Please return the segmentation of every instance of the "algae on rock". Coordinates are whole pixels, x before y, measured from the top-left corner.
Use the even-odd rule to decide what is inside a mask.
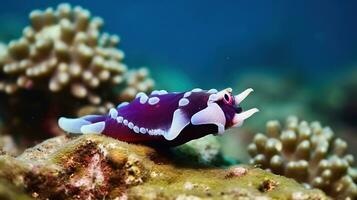
[[[175,160],[173,156],[168,154],[168,149],[154,149],[150,147],[125,143],[102,135],[85,135],[75,138],[64,136],[55,137],[27,150],[21,155],[15,158],[7,155],[0,156],[0,177],[24,189],[33,197],[37,199],[123,199],[248,199],[255,199],[259,197],[263,199],[328,199],[321,191],[304,188],[294,180],[272,174],[263,170],[246,166],[235,166],[229,169],[207,168],[190,167],[189,165],[179,165],[180,160]]]
[[[3,200],[29,200],[34,199],[28,196],[23,189],[21,189],[10,183],[6,180],[0,179],[0,199]]]

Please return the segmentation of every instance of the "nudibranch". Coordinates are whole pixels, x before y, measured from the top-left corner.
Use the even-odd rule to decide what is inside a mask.
[[[110,109],[109,113],[105,115],[89,115],[73,119],[61,117],[58,122],[60,128],[69,133],[90,134],[103,134],[123,141],[135,143],[146,143],[176,146],[209,134],[222,134],[227,128],[240,126],[248,118],[259,110],[254,108],[243,112],[240,103],[254,90],[248,89],[233,97],[231,87],[220,91],[213,89],[207,91],[200,89],[196,89],[186,92],[181,92],[169,93],[164,90],[154,91],[148,96],[143,93],[138,93],[133,101],[122,103],[115,108]]]

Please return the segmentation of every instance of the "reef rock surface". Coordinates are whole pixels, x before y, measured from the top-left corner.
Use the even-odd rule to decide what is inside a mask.
[[[0,178],[11,184],[10,185],[26,192],[33,198],[38,199],[113,199],[117,200],[132,199],[257,199],[329,199],[319,190],[313,190],[307,189],[293,180],[267,172],[263,170],[246,166],[236,166],[226,169],[200,167],[196,165],[180,164],[180,159],[175,159],[168,149],[156,149],[145,146],[130,144],[99,135],[86,135],[78,137],[59,136],[48,140],[32,148],[28,149],[18,157],[7,155],[0,156]],[[8,195],[6,199],[16,199]]]

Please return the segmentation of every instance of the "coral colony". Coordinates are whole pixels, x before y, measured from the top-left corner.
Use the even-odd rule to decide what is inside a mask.
[[[335,199],[353,199],[357,198],[357,171],[352,166],[354,159],[352,155],[346,154],[347,147],[347,143],[341,139],[335,137],[333,131],[328,127],[322,127],[319,122],[308,123],[304,121],[299,122],[296,117],[292,116],[287,119],[285,127],[282,127],[278,121],[269,121],[267,124],[267,136],[260,133],[255,136],[253,143],[249,145],[248,150],[252,157],[251,162],[259,167],[266,169],[274,173],[293,178],[309,187],[319,188]]]
[[[95,104],[103,103],[102,98],[97,91],[106,89],[116,85],[128,83],[129,89],[125,90],[121,95],[129,99],[128,94],[134,97],[137,92],[150,90],[154,82],[150,79],[146,79],[147,73],[141,70],[137,76],[132,73],[129,77],[125,76],[127,71],[127,66],[121,62],[124,57],[124,53],[120,50],[116,48],[120,40],[118,36],[100,32],[103,25],[103,20],[98,17],[92,17],[89,11],[77,6],[73,8],[67,4],[60,4],[56,10],[49,8],[44,11],[36,10],[31,12],[30,16],[31,26],[24,28],[23,35],[20,39],[11,41],[8,46],[6,55],[0,56],[0,65],[2,69],[2,73],[6,74],[6,78],[0,82],[0,90],[10,94],[15,93],[18,89],[47,88],[52,92],[57,92],[66,90],[75,97],[82,99],[86,98],[90,103]]]
[[[243,111],[239,104],[254,90],[248,89],[234,97],[232,94],[232,89],[228,88],[219,92],[214,89],[206,91],[199,89],[194,89],[188,92],[174,93],[169,93],[163,90],[158,91],[154,91],[148,96],[143,93],[139,93],[131,103],[122,103],[116,108],[112,108],[107,115],[90,115],[75,119],[59,118],[59,126],[64,130],[68,132],[85,134],[90,133],[104,134],[118,139],[122,141],[132,142],[153,143],[164,143],[172,145],[177,145],[185,143],[193,139],[197,139],[206,135],[216,133],[221,134],[228,128],[242,125],[243,121],[251,116],[259,110],[255,108],[245,111]]]
[[[30,13],[31,26],[24,27],[22,37],[12,41],[7,45],[0,44],[0,108],[5,116],[5,132],[15,135],[26,131],[28,136],[22,135],[26,140],[35,140],[47,138],[51,135],[60,134],[56,121],[60,115],[79,116],[86,114],[104,114],[118,102],[132,100],[138,92],[151,92],[155,82],[149,76],[149,71],[145,68],[130,71],[122,61],[125,54],[116,47],[120,40],[118,36],[102,32],[103,21],[100,17],[92,16],[89,11],[79,6],[72,7],[68,4],[60,4],[56,9],[48,8],[44,10],[35,10]],[[29,136],[37,136],[30,139]],[[40,131],[42,136],[38,135]]]

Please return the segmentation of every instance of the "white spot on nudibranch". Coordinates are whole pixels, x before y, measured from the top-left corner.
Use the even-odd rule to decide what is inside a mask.
[[[167,94],[169,93],[165,90],[155,90],[151,92],[151,95],[162,95]]]
[[[133,129],[134,125],[131,121],[130,123],[129,121],[128,126],[130,129]]]
[[[160,129],[149,129],[151,130],[146,130],[146,132],[150,135],[164,135],[165,133],[165,131]]]
[[[190,90],[189,92],[185,92],[185,93],[183,97],[187,98],[187,96],[188,98],[191,94]]]
[[[133,129],[135,133],[139,133],[140,131],[139,127],[138,126],[134,126]]]
[[[150,95],[159,95],[160,92],[157,90],[153,90],[155,91],[152,91]]]
[[[81,127],[81,132],[84,134],[98,134],[102,133],[103,129],[104,131],[105,126],[105,122],[96,122],[98,123],[88,124],[90,125],[85,125]]]
[[[129,121],[128,123],[128,120],[124,119],[123,122],[124,125],[128,125]]]
[[[180,106],[187,106],[185,105],[189,104],[189,100],[186,98],[182,98],[181,100],[180,98],[179,105]]]
[[[168,94],[169,93],[165,90],[160,90],[159,92],[159,96],[160,95]]]
[[[114,119],[116,119],[117,115],[118,115],[118,111],[114,108],[111,108],[109,112],[110,117]]]
[[[203,90],[199,88],[196,88],[190,91],[195,92],[201,92]]]
[[[215,89],[211,89],[206,92],[212,94],[214,93],[217,93],[219,91]]]
[[[148,99],[148,96],[147,95],[144,95],[140,96],[140,102],[141,104],[145,104]]]
[[[160,100],[158,97],[150,97],[148,101],[148,102],[150,105],[154,105],[158,103]]]
[[[123,122],[123,118],[124,117],[120,116],[116,118],[116,120],[118,123],[122,123]]]
[[[144,134],[148,131],[144,128],[142,126],[139,131],[140,131],[140,133]]]
[[[148,97],[145,93],[141,92],[139,92],[136,96],[136,98],[141,98],[139,100],[141,104],[145,104],[148,98]]]
[[[116,107],[119,108],[123,107],[129,104],[129,102],[124,102],[120,104]]]
[[[155,129],[154,131],[154,135],[164,135],[165,133],[166,132],[160,129]]]
[[[137,93],[135,98],[141,97],[143,95],[147,95],[143,92],[138,92],[140,93]]]

